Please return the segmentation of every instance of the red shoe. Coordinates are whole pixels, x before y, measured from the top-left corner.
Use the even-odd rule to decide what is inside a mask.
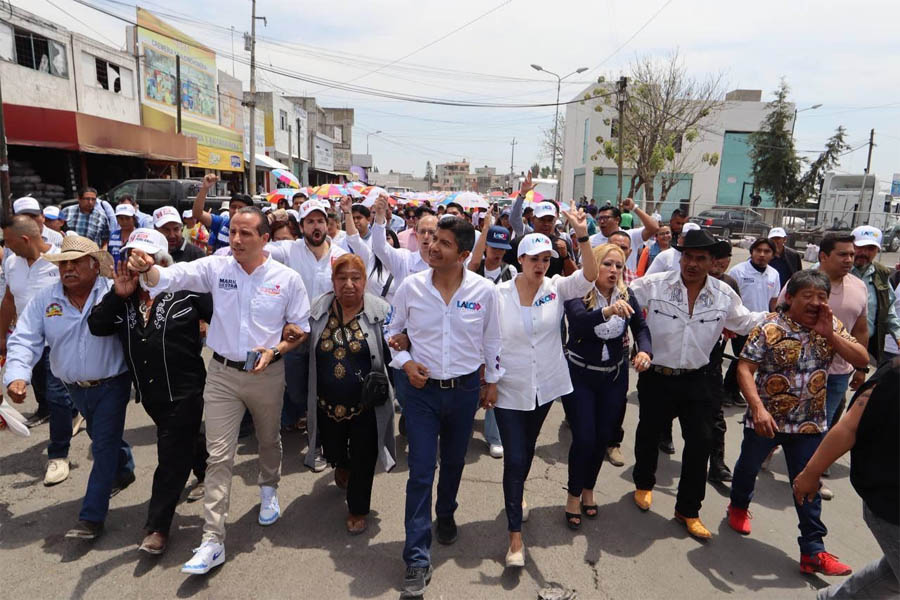
[[[843,576],[850,575],[852,571],[851,567],[840,562],[837,557],[829,553],[823,551],[812,555],[801,554],[800,568],[803,573],[813,573],[817,572],[831,576]]]
[[[751,530],[750,520],[752,516],[748,509],[740,509],[729,504],[727,508],[728,522],[729,526],[735,531],[741,534],[746,535],[750,534]]]

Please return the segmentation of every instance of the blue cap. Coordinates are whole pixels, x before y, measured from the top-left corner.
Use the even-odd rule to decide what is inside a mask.
[[[501,226],[491,226],[487,233],[486,245],[495,248],[508,250],[512,248],[510,244],[510,232],[505,228]]]

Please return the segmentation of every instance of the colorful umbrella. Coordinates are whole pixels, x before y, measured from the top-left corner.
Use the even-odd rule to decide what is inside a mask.
[[[454,202],[460,205],[465,209],[470,210],[476,208],[489,208],[489,203],[481,195],[474,192],[461,192],[454,197],[453,202]]]
[[[526,193],[525,200],[526,203],[531,202],[540,202],[545,199],[543,195],[533,190]],[[518,194],[517,192],[510,195],[510,199],[515,200]]]
[[[300,188],[301,186],[299,181],[291,172],[281,169],[276,169],[272,171],[272,175],[278,182],[284,186],[292,188]]]
[[[358,181],[349,182],[344,185],[347,189],[353,189],[361,193],[363,189],[367,187],[367,185],[363,183]]]
[[[346,195],[346,189],[336,184],[324,184],[314,189],[314,194],[322,198],[327,198],[340,197]]]
[[[290,203],[292,203],[293,197],[296,193],[309,189],[307,188],[302,188],[298,189],[292,188],[279,188],[267,194],[266,199],[273,204],[277,204],[282,199],[286,199]]]

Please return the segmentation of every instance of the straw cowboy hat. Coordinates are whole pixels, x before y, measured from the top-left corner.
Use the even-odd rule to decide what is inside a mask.
[[[76,235],[67,235],[64,239],[59,252],[52,254],[43,254],[42,257],[49,262],[56,263],[64,261],[73,261],[88,255],[92,256],[99,262],[99,271],[101,276],[109,278],[113,277],[113,260],[111,255],[107,252],[99,248],[96,243],[87,238]]]

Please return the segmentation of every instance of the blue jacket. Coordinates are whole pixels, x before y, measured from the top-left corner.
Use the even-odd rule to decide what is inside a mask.
[[[606,322],[600,308],[588,310],[583,298],[575,298],[564,303],[565,313],[568,324],[568,337],[565,350],[575,353],[589,365],[598,366],[608,366],[617,364],[622,361],[627,350],[624,346],[623,340],[625,333],[613,339],[601,339],[595,332],[595,326]],[[639,350],[652,356],[651,338],[650,332],[633,292],[629,289],[628,302],[635,311],[628,323]],[[602,361],[601,357],[605,345],[610,356],[607,361]]]

